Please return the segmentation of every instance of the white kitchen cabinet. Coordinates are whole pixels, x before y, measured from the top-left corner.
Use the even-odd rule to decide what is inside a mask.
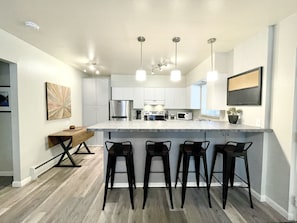
[[[163,88],[144,88],[144,100],[147,101],[164,101],[165,99],[165,89]]]
[[[165,88],[165,108],[168,109],[182,109],[186,108],[186,89],[184,88]]]
[[[206,86],[207,86],[207,109],[212,110],[225,110],[226,108],[226,101],[227,81],[227,76],[222,74],[219,74],[219,76],[218,80],[212,82],[208,82]]]
[[[135,87],[137,88],[133,88],[133,108],[138,109],[142,109],[144,106],[144,88],[140,87]]]
[[[133,88],[129,87],[112,87],[112,100],[133,100]]]
[[[187,87],[186,88],[186,108],[191,109],[200,109],[201,93],[200,86],[198,85],[191,85]]]
[[[108,108],[110,96],[110,89],[109,78],[84,78],[82,82],[83,112],[83,126],[89,126],[94,125],[100,122],[107,121],[109,114]],[[88,140],[88,144],[93,145],[104,145],[103,138],[103,132],[96,132],[94,137]]]

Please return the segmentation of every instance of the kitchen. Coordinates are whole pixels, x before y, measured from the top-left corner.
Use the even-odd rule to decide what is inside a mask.
[[[171,83],[167,77],[151,77],[144,83],[135,83],[134,72],[139,63],[139,58],[135,59],[135,64],[131,67],[134,71],[121,77],[117,73],[113,73],[109,79],[104,76],[92,79],[94,83],[89,85],[81,81],[81,73],[74,69],[70,68],[57,59],[50,56],[15,37],[4,29],[0,31],[1,46],[0,57],[6,62],[12,62],[12,88],[17,89],[19,98],[18,104],[19,116],[14,117],[13,121],[19,120],[18,128],[12,131],[18,133],[14,138],[14,168],[9,170],[14,172],[15,185],[23,185],[30,180],[30,168],[58,154],[59,149],[51,150],[46,149],[45,137],[50,133],[67,127],[72,124],[83,124],[100,122],[108,119],[108,103],[110,99],[117,99],[112,97],[112,88],[128,88],[121,94],[137,94],[138,88],[160,88],[167,89],[174,88],[182,93],[176,95],[170,99],[173,103],[173,107],[164,110],[192,111],[194,119],[201,118],[197,107],[192,109],[189,105],[191,97],[187,97],[183,100],[175,100],[188,104],[176,107],[174,98],[186,95],[185,90],[204,78],[210,63],[209,59],[187,71],[187,75],[178,83]],[[296,194],[295,171],[295,142],[294,138],[296,127],[296,112],[294,100],[295,96],[296,46],[296,16],[294,14],[276,23],[275,27],[271,26],[265,28],[245,39],[241,39],[227,58],[234,58],[227,61],[233,64],[222,69],[233,69],[221,72],[230,75],[234,75],[259,66],[264,66],[263,93],[263,101],[262,106],[248,106],[244,107],[241,121],[245,124],[274,129],[273,137],[266,139],[266,162],[265,166],[266,180],[263,190],[265,195],[262,199],[266,200],[276,209],[285,216],[292,219],[295,214],[295,207],[292,201]],[[49,80],[71,87],[72,95],[75,100],[73,107],[73,118],[58,122],[45,122],[45,111],[44,82]],[[108,96],[95,98],[87,94],[82,95],[82,86],[87,85],[97,93],[107,92]],[[226,104],[223,109],[219,104],[225,100],[214,100],[215,109],[226,111]],[[129,34],[132,43],[126,45],[137,45],[136,35]],[[214,65],[220,70],[220,53],[216,52],[216,57],[219,64]],[[259,22],[254,21],[247,24],[242,24],[242,28],[255,25]],[[197,42],[202,42],[207,46],[206,39],[212,36],[203,39],[193,38]],[[166,40],[170,46],[172,36],[167,33]],[[135,116],[137,109],[144,109],[139,99],[141,106],[135,107]],[[226,113],[222,111],[222,120],[226,121]],[[44,30],[41,29],[39,33],[33,35],[41,35]],[[160,7],[162,15],[165,7]],[[154,47],[148,47],[143,49],[145,54],[147,49]],[[181,44],[188,41],[182,38]],[[6,10],[10,14],[19,14]],[[287,117],[287,121],[283,122],[283,117]],[[3,12],[2,17],[9,16]],[[272,63],[271,55],[275,55]],[[139,57],[138,50],[134,53]],[[230,32],[234,37],[234,30]],[[143,93],[138,97],[145,97]],[[35,154],[35,156],[28,156],[28,154]],[[195,30],[190,25],[190,30]],[[17,71],[21,74],[16,76]],[[13,98],[17,94],[12,94]],[[268,10],[259,10],[263,12]],[[97,140],[96,144],[100,144]]]

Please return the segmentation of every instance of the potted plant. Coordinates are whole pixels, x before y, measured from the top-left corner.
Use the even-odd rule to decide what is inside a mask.
[[[241,109],[237,109],[234,107],[232,107],[227,110],[227,111],[229,123],[234,124],[236,124],[238,120],[239,116],[242,112],[242,110]]]

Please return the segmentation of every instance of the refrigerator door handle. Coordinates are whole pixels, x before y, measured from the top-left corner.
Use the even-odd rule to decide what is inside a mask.
[[[112,116],[112,118],[127,118],[127,116]]]

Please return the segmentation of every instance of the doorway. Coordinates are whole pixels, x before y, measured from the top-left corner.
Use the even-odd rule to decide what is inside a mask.
[[[0,187],[8,184],[12,184],[18,172],[20,172],[14,167],[19,166],[19,161],[16,154],[19,154],[18,135],[18,123],[17,96],[17,91],[16,93],[17,85],[16,64],[5,61],[0,59],[0,133],[1,131],[0,138]]]

